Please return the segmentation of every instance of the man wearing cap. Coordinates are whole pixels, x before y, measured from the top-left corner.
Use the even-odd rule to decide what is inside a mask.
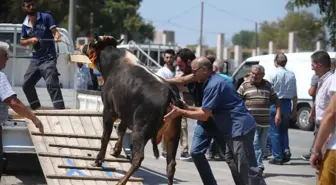
[[[63,109],[65,108],[62,94],[59,82],[59,74],[56,65],[57,61],[55,43],[60,41],[60,34],[57,30],[51,15],[46,13],[37,12],[35,0],[23,0],[23,10],[27,15],[22,25],[21,37],[20,44],[23,46],[33,45],[33,59],[32,59],[24,77],[24,82],[22,87],[30,106],[34,110],[40,108],[41,105],[36,92],[35,86],[42,76],[46,82],[47,89],[55,109]]]
[[[10,106],[14,111],[20,115],[25,117],[31,120],[39,130],[42,134],[43,132],[43,126],[41,121],[28,109],[25,106],[17,97],[7,78],[6,74],[1,71],[1,70],[5,68],[8,58],[8,44],[6,45],[0,42],[0,97],[0,182],[3,171],[3,153],[2,132],[2,126],[6,121],[8,118],[8,106]]]
[[[272,153],[274,158],[269,161],[270,164],[281,165],[284,163],[289,161],[291,156],[289,145],[288,129],[289,129],[290,120],[296,120],[297,108],[297,95],[296,78],[294,73],[286,69],[287,59],[286,54],[280,53],[275,56],[274,64],[276,68],[268,77],[268,80],[272,85],[280,101],[281,113],[281,123],[276,125],[275,121],[276,109],[276,105],[271,105],[270,110],[271,114],[270,125],[270,133],[272,149]]]

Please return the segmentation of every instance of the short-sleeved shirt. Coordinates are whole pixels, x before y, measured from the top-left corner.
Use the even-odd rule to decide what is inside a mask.
[[[161,68],[156,72],[157,75],[165,79],[175,78],[173,77],[175,77],[175,73],[170,70],[170,69],[165,66]]]
[[[256,127],[256,123],[253,117],[249,112],[245,106],[243,101],[235,89],[232,83],[215,73],[214,72],[204,84],[204,91],[202,103],[202,109],[208,110],[212,110],[213,116],[212,116],[217,127],[224,136],[238,137],[246,134]]]
[[[39,61],[39,62],[43,62],[47,60],[51,60],[56,58],[56,52],[54,39],[53,34],[51,31],[52,28],[56,27],[56,26],[53,19],[51,15],[47,13],[43,13],[37,12],[37,19],[35,24],[32,28],[29,24],[29,17],[27,16],[22,24],[21,39],[28,39],[33,37],[37,37],[39,39],[44,39],[46,40],[41,40],[36,44],[33,47],[33,59]]]
[[[5,100],[10,97],[16,94],[10,84],[6,75],[1,70],[0,73],[0,87],[1,85],[0,92],[0,124],[5,122],[8,118],[8,105],[4,103]]]
[[[329,103],[332,96],[332,94],[330,91],[331,84],[332,82],[332,77],[333,73],[334,72],[330,71],[328,72],[319,78],[316,92],[315,103],[316,121],[320,121],[323,119],[324,115],[324,113]]]
[[[335,127],[332,133],[332,136],[329,143],[328,142],[328,147],[329,149],[336,150],[336,127]],[[332,79],[329,91],[334,94],[336,93],[336,74],[334,73],[331,78]]]
[[[296,79],[295,74],[291,71],[290,71],[283,67],[278,67],[269,75],[267,80],[272,84],[274,89],[277,94],[279,99],[293,99],[293,97],[297,96],[297,92]]]
[[[314,74],[311,79],[311,86],[317,86],[318,82],[318,78],[319,79],[317,75],[315,74]],[[313,99],[313,104],[315,101],[315,95],[311,98]]]
[[[250,112],[256,121],[257,125],[261,127],[266,127],[270,126],[269,122],[270,118],[270,105],[272,104],[276,104],[278,98],[271,84],[266,80],[262,80],[260,84],[255,84],[250,80],[243,82],[241,86],[239,87],[238,92],[241,97],[244,101],[247,108]]]
[[[233,83],[233,81],[231,77],[225,74],[218,74],[221,76],[225,78],[230,82]]]

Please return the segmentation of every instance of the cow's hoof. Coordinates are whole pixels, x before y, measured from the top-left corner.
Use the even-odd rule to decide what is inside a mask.
[[[126,183],[122,182],[118,182],[117,185],[126,185]]]
[[[121,150],[119,150],[116,148],[114,148],[112,153],[110,154],[114,157],[119,157],[121,153]]]
[[[100,160],[101,161],[96,161],[92,163],[90,163],[91,166],[96,167],[101,167],[102,165],[102,161]]]

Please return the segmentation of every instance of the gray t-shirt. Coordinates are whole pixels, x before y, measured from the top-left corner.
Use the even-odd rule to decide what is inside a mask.
[[[314,74],[311,79],[311,86],[316,86],[318,82],[318,76],[315,74]]]
[[[317,86],[319,77],[315,74],[314,74],[311,79],[311,86]],[[312,98],[313,100],[313,104],[315,101],[315,96],[313,96]]]

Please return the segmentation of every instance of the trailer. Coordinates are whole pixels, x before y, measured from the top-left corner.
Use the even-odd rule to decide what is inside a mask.
[[[131,131],[127,130],[123,143],[123,151],[121,157],[117,158],[112,157],[109,152],[114,146],[117,137],[116,130],[118,123],[115,124],[111,139],[108,147],[105,161],[102,167],[94,167],[89,164],[93,163],[100,147],[100,140],[102,133],[102,112],[103,106],[100,95],[100,91],[87,91],[74,89],[74,76],[76,68],[75,64],[69,61],[69,55],[74,53],[74,45],[66,29],[61,28],[57,28],[61,34],[63,42],[57,44],[58,58],[57,63],[57,67],[60,74],[60,83],[66,110],[52,110],[51,100],[46,88],[45,82],[41,79],[36,86],[37,93],[42,105],[46,110],[33,111],[42,122],[45,128],[45,135],[39,134],[34,126],[31,122],[16,114],[13,110],[9,110],[9,116],[7,121],[2,125],[3,129],[2,135],[4,158],[0,160],[6,160],[6,155],[13,154],[37,154],[39,161],[44,175],[48,184],[116,184],[130,167],[131,149]],[[31,55],[31,48],[19,46],[19,41],[21,29],[21,24],[12,24],[0,23],[0,41],[9,44],[9,60],[6,67],[3,71],[7,76],[14,89],[18,97],[25,105],[29,105],[27,100],[22,90],[23,76],[28,66]],[[127,184],[142,185],[143,178],[132,177]]]

